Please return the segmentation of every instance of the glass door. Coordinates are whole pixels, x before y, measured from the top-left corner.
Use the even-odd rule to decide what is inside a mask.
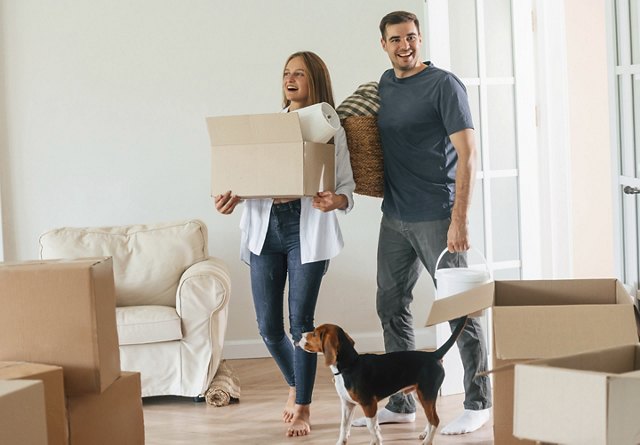
[[[609,37],[610,85],[613,135],[615,177],[617,181],[614,188],[616,194],[615,201],[618,232],[616,238],[617,245],[618,275],[634,294],[639,284],[639,247],[638,243],[640,182],[640,0],[610,0],[606,3],[608,7]]]
[[[476,131],[476,142],[479,154],[478,171],[469,218],[472,246],[481,251],[492,270],[495,279],[518,279],[539,274],[539,234],[538,181],[535,117],[532,8],[531,1],[511,0],[430,0],[427,4],[426,27],[423,34],[430,60],[438,67],[449,70],[458,76],[467,88]],[[457,348],[453,348],[445,358],[446,378],[441,391],[443,395],[463,392],[462,381],[463,371]],[[438,347],[450,336],[449,325],[443,324],[436,327]],[[483,321],[488,334],[490,325],[486,315]],[[470,263],[479,261],[469,254]],[[522,233],[533,234],[523,238]]]

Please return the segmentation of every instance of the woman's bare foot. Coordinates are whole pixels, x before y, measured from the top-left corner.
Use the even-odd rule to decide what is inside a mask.
[[[296,392],[295,387],[289,387],[289,392],[288,399],[285,406],[282,416],[285,423],[289,423],[293,420],[295,412],[295,398]]]
[[[311,429],[310,424],[310,405],[301,405],[295,404],[295,411],[291,426],[287,429],[286,436],[290,437],[297,436],[305,436],[309,434]]]

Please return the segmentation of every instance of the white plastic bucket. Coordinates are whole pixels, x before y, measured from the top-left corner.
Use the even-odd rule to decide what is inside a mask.
[[[483,260],[485,266],[484,270],[465,267],[438,269],[438,265],[441,260],[448,250],[445,248],[438,258],[435,267],[435,277],[437,285],[436,292],[436,298],[439,299],[451,296],[460,293],[489,282],[492,280],[491,274],[485,258],[478,250],[472,248],[471,250],[477,253]]]

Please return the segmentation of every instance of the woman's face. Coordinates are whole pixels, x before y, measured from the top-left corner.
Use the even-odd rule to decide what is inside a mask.
[[[291,102],[289,109],[297,109],[302,108],[308,105],[309,97],[309,86],[306,67],[301,57],[294,57],[286,65],[283,75],[283,83],[284,95]]]

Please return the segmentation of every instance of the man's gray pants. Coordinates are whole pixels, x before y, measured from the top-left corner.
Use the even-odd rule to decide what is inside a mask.
[[[377,263],[377,312],[383,326],[385,352],[415,350],[415,340],[412,314],[409,307],[413,299],[412,291],[424,267],[434,279],[437,258],[447,245],[447,234],[451,219],[422,222],[403,222],[383,215],[380,228]],[[478,320],[470,318],[457,341],[464,369],[465,408],[471,410],[479,410],[491,407],[491,390],[489,377],[475,377],[476,373],[487,370],[487,352],[485,335]],[[399,393],[390,397],[386,408],[395,413],[408,413],[415,412],[415,402],[412,396]],[[466,267],[466,253],[446,253],[437,268]],[[458,320],[451,320],[450,324],[453,331]]]

